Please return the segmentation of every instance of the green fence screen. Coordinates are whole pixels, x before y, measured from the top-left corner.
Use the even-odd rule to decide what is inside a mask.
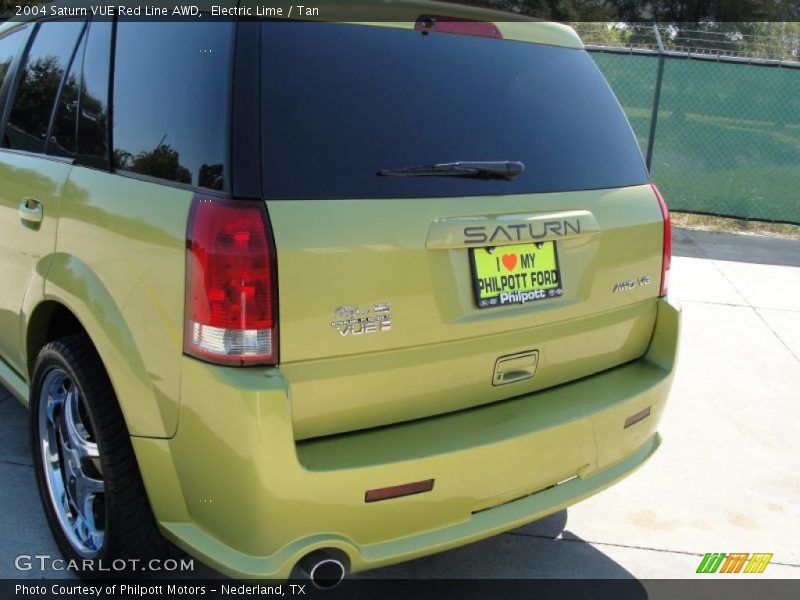
[[[800,68],[681,58],[666,55],[652,157],[651,172],[673,210],[800,224]],[[643,151],[648,147],[659,59],[657,54],[625,54],[594,51],[593,57],[617,95],[629,118]]]

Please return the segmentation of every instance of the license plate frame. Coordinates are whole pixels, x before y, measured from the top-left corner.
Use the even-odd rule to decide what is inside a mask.
[[[469,256],[472,279],[473,296],[479,309],[494,308],[505,306],[523,305],[532,302],[563,297],[564,290],[556,240],[516,244],[502,246],[473,248],[469,249]],[[536,264],[537,257],[543,257],[538,261],[545,264],[540,269]],[[512,285],[510,279],[515,280]]]

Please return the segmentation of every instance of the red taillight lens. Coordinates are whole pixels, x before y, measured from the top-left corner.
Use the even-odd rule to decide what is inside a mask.
[[[432,32],[449,33],[502,39],[503,35],[495,24],[491,22],[472,20],[446,16],[422,15],[417,20],[415,24],[415,29],[424,33]]]
[[[275,364],[277,360],[275,309],[276,299],[275,256],[265,207],[262,202],[227,200],[196,196],[190,214],[187,239],[185,332],[184,351],[188,354],[210,362],[232,365],[257,364]]]
[[[663,221],[663,253],[660,291],[659,296],[667,296],[669,275],[671,263],[671,221],[668,207],[658,187],[653,183],[651,186],[659,203],[661,209]]]

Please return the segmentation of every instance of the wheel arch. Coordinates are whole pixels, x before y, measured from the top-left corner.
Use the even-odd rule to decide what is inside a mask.
[[[90,267],[75,257],[67,254],[57,254],[53,256],[39,302],[31,302],[24,328],[25,356],[29,380],[38,353],[45,344],[63,335],[84,332],[94,346],[111,381],[130,434],[151,437],[171,437],[177,429],[177,399],[162,398],[157,393],[132,334],[117,303]]]
[[[32,381],[33,371],[36,358],[41,350],[47,343],[64,336],[80,333],[86,333],[85,329],[78,319],[65,305],[53,300],[44,300],[35,307],[28,320],[25,338],[25,351],[28,381]]]

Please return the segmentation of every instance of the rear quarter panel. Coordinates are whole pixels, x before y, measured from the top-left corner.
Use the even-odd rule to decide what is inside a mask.
[[[132,435],[167,437],[174,435],[177,426],[182,351],[186,222],[193,192],[79,167],[72,170],[64,190],[56,249],[45,284],[43,300],[59,302],[72,310],[86,329],[103,359]]]

